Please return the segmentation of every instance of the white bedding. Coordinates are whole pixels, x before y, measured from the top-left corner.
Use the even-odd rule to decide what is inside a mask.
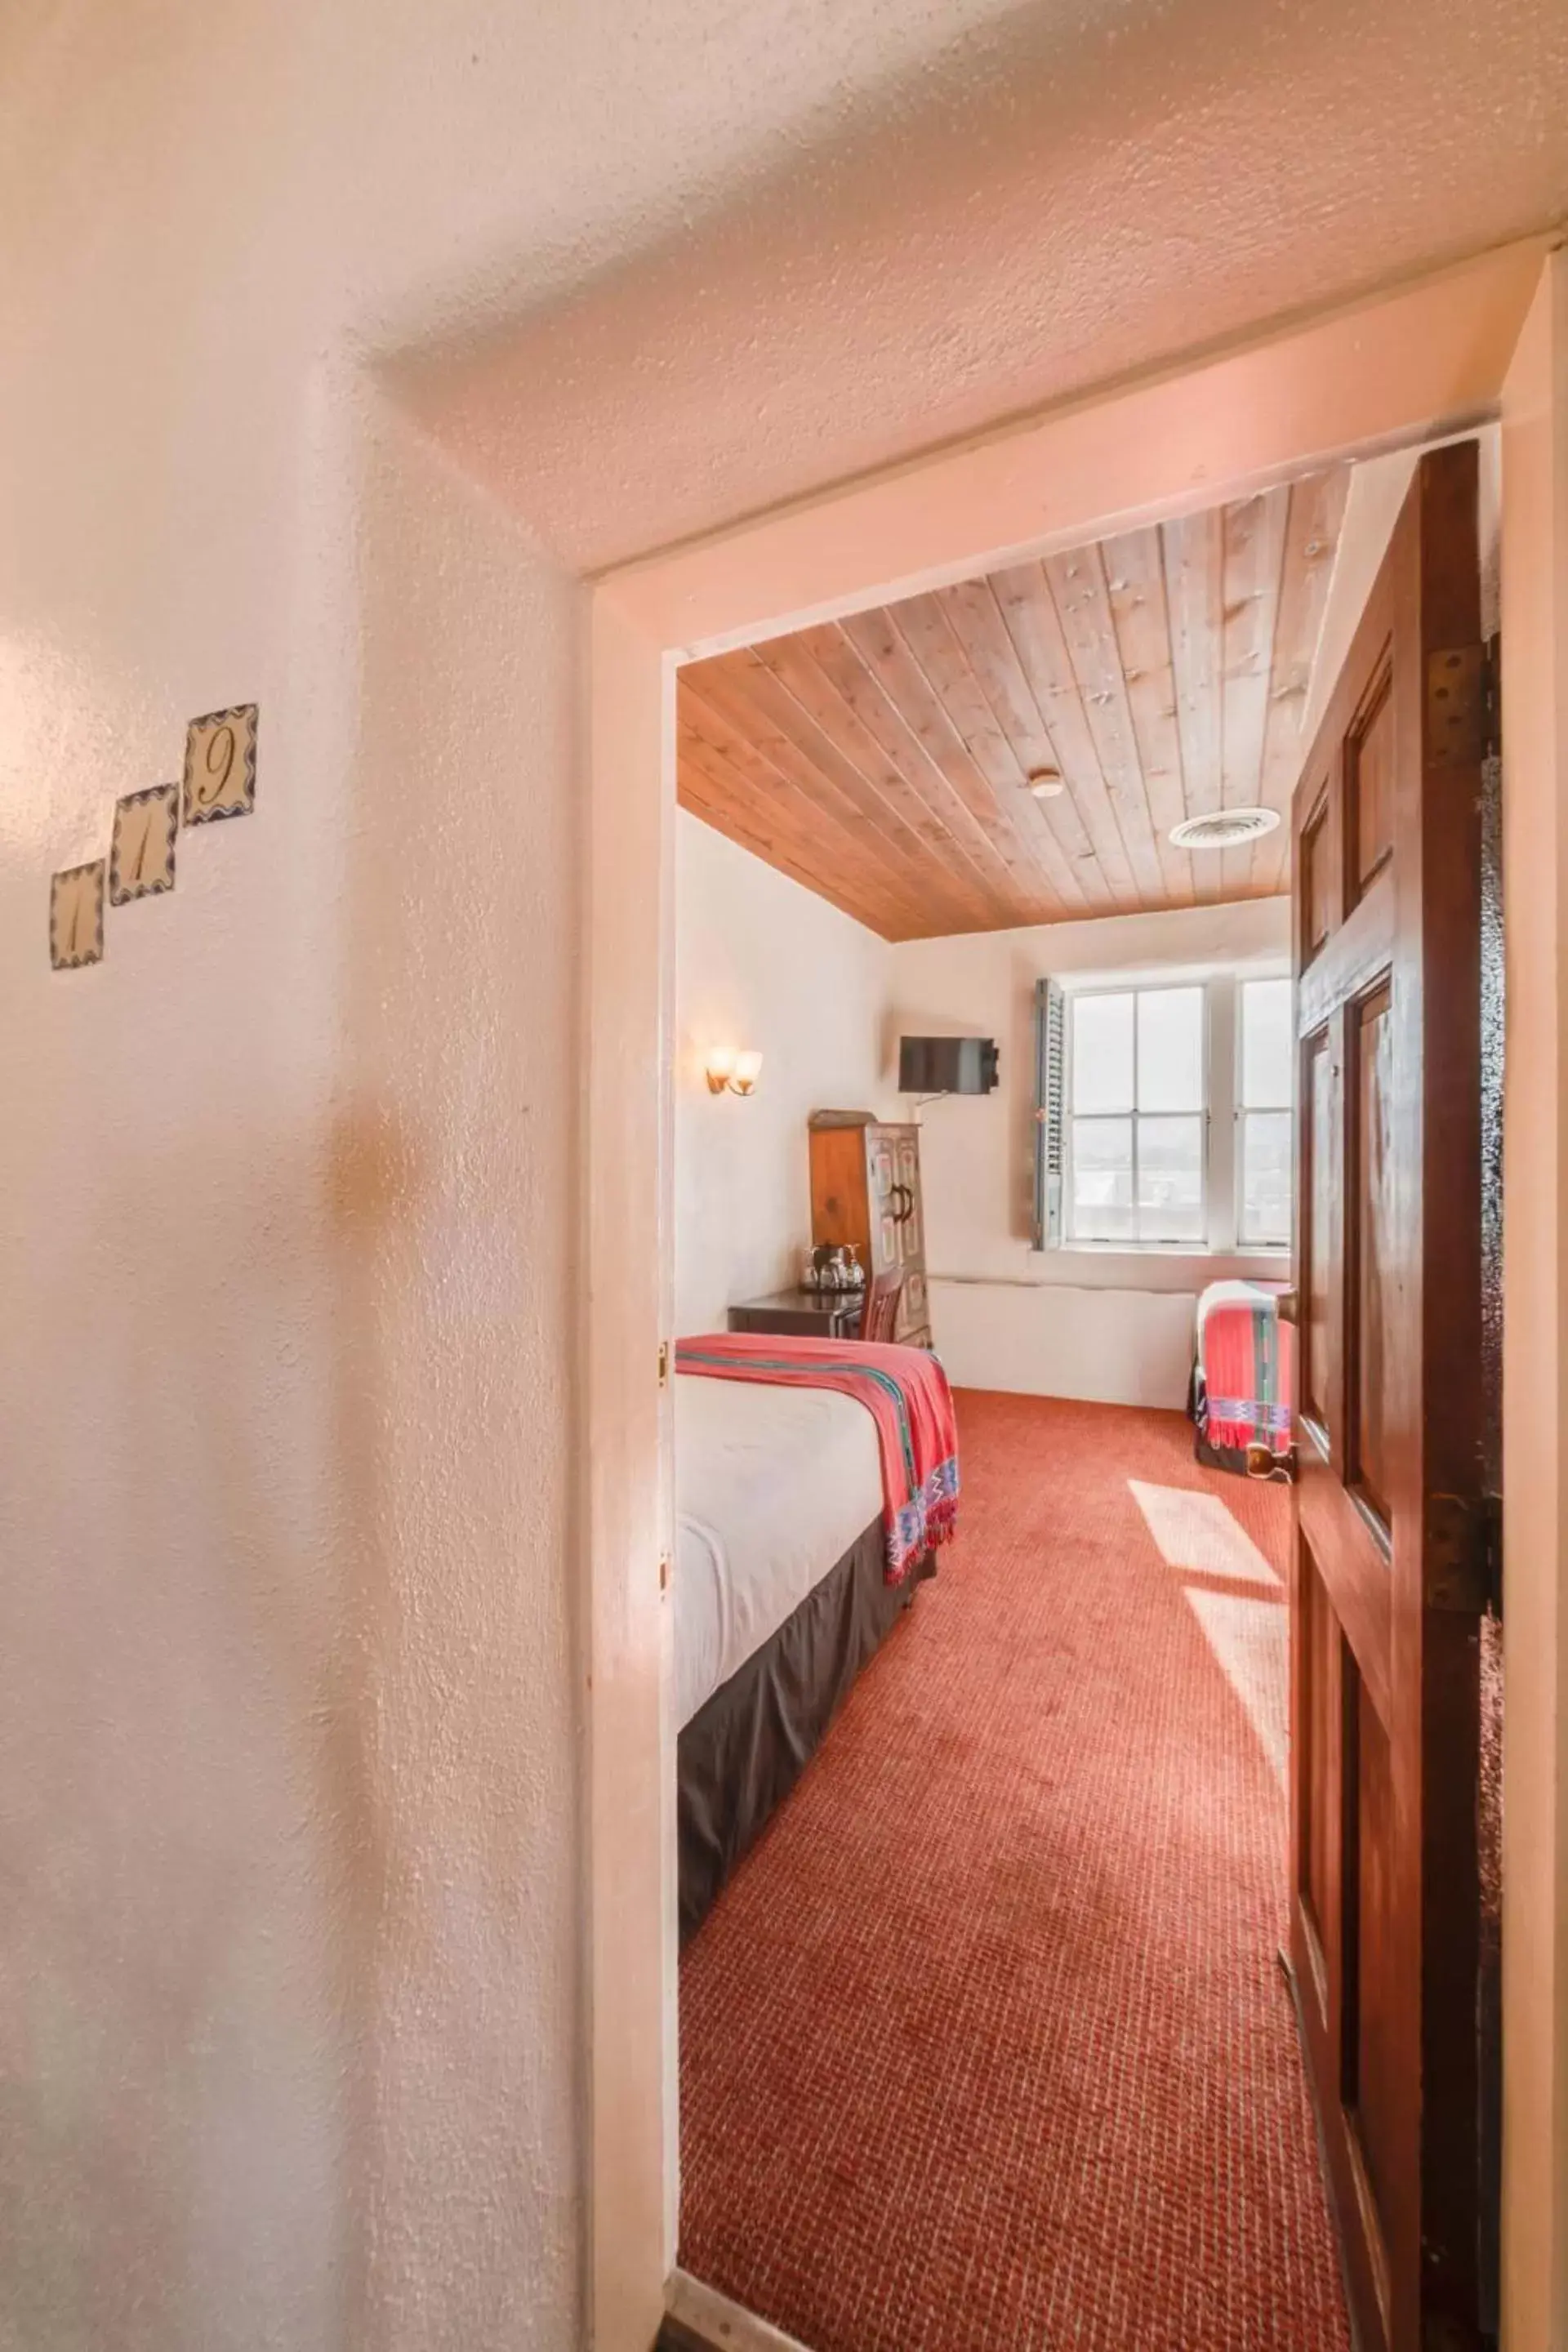
[[[877,1432],[871,1414],[853,1398],[828,1391],[781,1387],[683,1374],[674,1383],[677,1545],[674,1603],[678,1724],[681,1727],[775,1630],[883,1510]]]

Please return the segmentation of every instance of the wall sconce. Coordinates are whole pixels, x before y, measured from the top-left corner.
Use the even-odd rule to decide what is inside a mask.
[[[728,1090],[742,1097],[749,1096],[754,1091],[763,1059],[762,1052],[749,1049],[714,1048],[708,1054],[705,1066],[708,1087],[714,1094]]]

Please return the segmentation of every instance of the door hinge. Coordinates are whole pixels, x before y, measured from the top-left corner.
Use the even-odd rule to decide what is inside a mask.
[[[668,1384],[670,1360],[670,1348],[668,1340],[661,1340],[658,1347],[658,1379],[659,1389],[664,1390]]]
[[[1427,1607],[1477,1616],[1501,1613],[1501,1497],[1489,1495],[1472,1499],[1447,1494],[1432,1494],[1427,1500],[1426,1517],[1426,1595]]]
[[[1426,690],[1426,759],[1429,768],[1472,768],[1498,751],[1501,739],[1497,637],[1487,643],[1433,651],[1427,658]]]
[[[661,1595],[668,1591],[669,1578],[669,1559],[668,1554],[660,1554],[658,1564],[658,1583]]]
[[[1501,753],[1500,633],[1495,632],[1484,644],[1481,686],[1482,719],[1482,758],[1498,759]]]
[[[1489,1494],[1482,1496],[1479,1508],[1485,1612],[1501,1620],[1503,1601],[1503,1529],[1502,1499],[1501,1495]]]

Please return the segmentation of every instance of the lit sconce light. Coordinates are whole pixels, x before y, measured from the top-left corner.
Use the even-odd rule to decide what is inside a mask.
[[[706,1076],[710,1092],[716,1094],[727,1090],[745,1097],[754,1091],[763,1059],[762,1052],[749,1049],[714,1048],[707,1055]]]

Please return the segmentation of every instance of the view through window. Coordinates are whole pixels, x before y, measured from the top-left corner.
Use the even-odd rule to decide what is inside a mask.
[[[1239,991],[1240,1020],[1237,1097],[1239,1137],[1237,1213],[1237,1239],[1243,1246],[1286,1246],[1290,1239],[1291,1223],[1293,1057],[1291,982],[1281,978],[1242,982]]]
[[[1203,1244],[1206,1241],[1205,992],[1201,985],[1086,993],[1072,999],[1070,1059],[1070,1234],[1078,1241]]]
[[[1067,1239],[1077,1244],[1243,1251],[1287,1247],[1290,1238],[1293,1166],[1292,1110],[1294,1050],[1291,982],[1287,977],[1249,979],[1222,975],[1213,983],[1082,990],[1068,1001]]]

